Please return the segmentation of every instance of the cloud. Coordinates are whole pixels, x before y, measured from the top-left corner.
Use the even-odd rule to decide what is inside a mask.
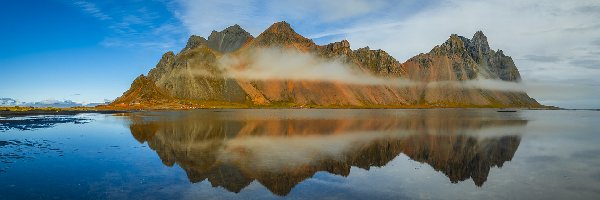
[[[94,4],[86,1],[75,1],[74,4],[78,6],[84,11],[100,20],[108,20],[113,19],[108,15],[106,14],[101,10]]]
[[[531,96],[536,98],[541,103],[545,105],[551,105],[566,108],[598,108],[598,103],[600,100],[600,87],[592,85],[587,85],[574,83],[558,82],[550,83],[552,82],[538,82],[532,81],[525,84],[526,91]],[[577,80],[572,82],[578,82]]]
[[[400,87],[423,86],[431,88],[448,87],[471,89],[482,89],[500,91],[510,91],[521,92],[526,90],[525,85],[519,83],[487,79],[482,79],[463,81],[419,82],[401,78],[384,78],[371,75],[366,72],[361,70],[354,66],[346,64],[340,60],[327,60],[310,53],[300,52],[296,50],[273,48],[263,48],[248,52],[242,52],[235,54],[227,54],[219,58],[218,65],[224,76],[228,78],[252,80],[281,80],[314,81],[335,82],[360,85],[384,85],[392,87]],[[195,75],[206,76],[211,76],[211,73],[202,69],[192,71]]]
[[[402,25],[404,23],[400,22],[392,22],[390,23],[386,23],[378,24],[367,26],[355,27],[342,29],[327,31],[329,32],[321,32],[312,34],[307,36],[308,37],[313,39],[318,38],[328,37],[329,36],[344,35],[363,32],[370,32],[374,30],[378,30],[397,27]]]
[[[112,48],[116,47],[137,48],[143,48],[156,51],[166,51],[175,48],[184,44],[187,37],[187,32],[179,20],[174,16],[171,3],[160,1],[145,2],[144,4],[134,1],[129,1],[125,0],[115,4],[111,4],[104,2],[95,4],[85,1],[77,1],[72,3],[85,12],[104,22],[105,25],[109,32],[99,44],[105,47]]]
[[[556,56],[540,55],[526,55],[525,54],[524,59],[530,60],[536,62],[547,62],[551,63],[560,61],[561,59]]]
[[[239,54],[231,54],[225,55],[219,59],[219,68],[230,78],[254,80],[303,80],[316,81],[339,82],[353,84],[380,85],[407,86],[413,84],[408,81],[400,79],[386,79],[373,76],[361,71],[356,68],[346,64],[339,60],[326,60],[309,53],[305,53],[294,50],[274,48],[263,48],[248,52],[243,52]]]
[[[595,39],[595,40],[590,43],[597,46],[600,46],[600,39]]]
[[[577,60],[571,60],[570,63],[571,64],[575,66],[579,66],[591,69],[600,69],[600,59],[579,59]]]
[[[328,22],[348,19],[367,14],[370,14],[375,11],[379,10],[385,6],[393,3],[393,2],[382,0],[327,0],[329,1],[311,0],[298,1],[292,0],[280,0],[276,1],[270,1],[267,5],[268,9],[273,13],[277,13],[279,15],[287,15],[291,18],[304,18],[307,16],[315,16],[323,22]]]
[[[220,30],[234,24],[240,24],[253,33],[259,32],[257,26],[262,28],[262,27],[266,26],[267,20],[265,17],[260,15],[261,10],[255,5],[258,5],[258,1],[254,0],[229,1],[213,0],[196,1],[192,0],[180,0],[178,3],[178,10],[175,14],[183,23],[190,33],[208,36],[212,30]]]
[[[532,54],[544,56],[554,53],[554,55],[565,55],[564,48],[573,48],[588,43],[591,35],[596,35],[589,32],[598,30],[589,30],[582,34],[568,33],[564,29],[579,27],[595,23],[595,17],[590,14],[580,14],[576,12],[578,3],[561,1],[556,1],[552,3],[540,4],[535,1],[461,1],[447,0],[439,3],[435,6],[416,13],[406,18],[398,19],[390,18],[381,20],[383,24],[393,22],[403,25],[357,33],[349,33],[348,36],[355,45],[362,46],[369,45],[389,51],[401,60],[407,59],[421,52],[427,52],[435,45],[441,43],[452,33],[456,33],[460,35],[471,36],[476,30],[483,30],[488,36],[492,47],[503,49],[515,57],[521,57]],[[353,27],[376,27],[379,23],[367,23],[365,24],[354,24]],[[574,25],[575,21],[580,22]]]
[[[446,81],[430,82],[426,83],[427,87],[433,88],[436,87],[445,87],[449,86],[453,87],[471,89],[482,89],[498,91],[504,91],[521,92],[526,90],[526,86],[520,83],[504,81],[500,80],[484,79],[474,79],[476,80],[456,81]]]
[[[406,4],[406,2],[419,2],[414,0],[410,0],[399,2],[384,0],[332,0],[328,1],[310,0],[301,1],[287,0],[231,0],[227,1],[215,0],[179,0],[176,15],[184,24],[190,33],[200,35],[209,35],[212,30],[221,30],[234,24],[239,24],[252,34],[257,35],[274,22],[283,20],[292,22],[292,25],[306,27],[299,30],[308,32],[315,32],[314,28],[327,29],[324,25],[349,24],[362,18],[373,18],[371,15],[389,7],[399,7]],[[402,12],[404,9],[398,9],[397,12]]]

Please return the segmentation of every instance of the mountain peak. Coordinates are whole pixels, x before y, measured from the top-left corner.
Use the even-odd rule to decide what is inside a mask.
[[[242,28],[237,24],[230,26],[219,32],[213,30],[207,41],[208,45],[211,49],[216,50],[220,52],[232,52],[240,48],[250,40],[254,37]]]
[[[269,34],[285,35],[290,36],[298,36],[303,37],[299,34],[292,28],[290,24],[284,21],[280,21],[282,22],[277,22],[273,24],[262,33],[260,34],[262,35],[266,33]]]
[[[129,90],[128,90],[120,97],[114,100],[110,105],[119,107],[128,106],[147,106],[159,104],[163,104],[175,101],[168,93],[156,86],[155,82],[150,79],[142,74],[136,78],[131,85]]]
[[[465,37],[457,35],[458,34],[451,34],[451,35],[448,40],[447,43],[448,41],[461,43],[465,44],[469,42],[469,39]]]
[[[230,26],[219,32],[214,30],[212,31],[211,36],[215,33],[241,33],[251,35],[239,25],[237,24],[233,24],[235,25]],[[210,40],[210,35],[209,38]]]
[[[478,38],[482,38],[487,40],[487,38],[483,32],[483,31],[480,30],[478,31],[474,34],[473,39]]]
[[[291,46],[302,49],[311,48],[315,48],[316,44],[310,39],[306,38],[294,31],[290,24],[284,21],[280,21],[282,22],[277,22],[272,25],[262,33],[254,40],[253,45],[256,46],[268,47],[271,46]]]
[[[271,25],[267,30],[271,29],[284,30],[289,30],[293,31],[293,30],[290,24],[285,21],[279,21],[281,22],[277,22]]]
[[[478,51],[484,54],[488,54],[491,49],[490,48],[488,43],[487,38],[482,31],[477,31],[471,40],[471,42],[474,48]]]
[[[207,42],[207,40],[203,37],[195,35],[191,35],[193,36],[190,36],[185,47],[182,51],[189,50],[197,47],[203,44],[206,44]]]
[[[225,31],[230,30],[243,30],[245,31],[240,25],[236,24],[233,25],[228,27],[229,28],[224,29]]]
[[[456,34],[451,34],[450,36],[443,44],[439,45],[432,49],[430,53],[442,55],[450,55],[459,54],[459,55],[464,53],[466,49],[468,44],[470,43],[469,39],[466,38],[462,36],[460,36]]]

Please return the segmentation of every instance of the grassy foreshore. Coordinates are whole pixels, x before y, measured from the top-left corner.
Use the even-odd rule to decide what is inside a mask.
[[[432,109],[457,108],[510,109],[524,109],[547,110],[556,110],[561,108],[549,106],[545,106],[532,108],[526,107],[516,107],[490,106],[456,105],[451,106],[445,105],[382,105],[360,106],[334,105],[327,106],[313,105],[280,104],[262,105],[234,104],[220,104],[213,102],[204,102],[200,104],[195,104],[181,105],[183,104],[155,106],[142,105],[112,106],[82,107],[61,108],[45,107],[22,107],[18,106],[8,107],[0,107],[0,117],[14,117],[21,116],[44,115],[73,115],[83,113],[101,113],[105,114],[120,113],[148,110],[183,110],[206,109]]]
[[[62,108],[44,107],[46,108],[34,107],[28,107],[15,106],[11,107],[0,107],[0,117],[16,117],[21,116],[44,115],[73,115],[83,113],[102,113],[107,114],[128,112],[123,110],[114,110],[100,109],[93,107],[80,107]]]
[[[205,101],[179,100],[174,102],[162,103],[143,103],[125,104],[125,103],[110,105],[104,105],[96,107],[97,109],[108,110],[182,110],[205,109],[430,109],[453,108],[477,108],[500,109],[541,109],[545,110],[552,109],[561,109],[557,107],[540,105],[531,107],[526,105],[511,105],[511,106],[499,104],[480,105],[460,104],[447,102],[443,103],[425,104],[382,105],[372,105],[368,104],[360,105],[327,105],[305,104],[299,104],[291,102],[271,102],[267,104],[240,103],[216,101]]]

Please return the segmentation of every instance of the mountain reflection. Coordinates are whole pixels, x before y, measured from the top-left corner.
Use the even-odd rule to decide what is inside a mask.
[[[257,181],[275,194],[282,196],[286,195],[298,184],[320,171],[347,177],[352,166],[368,170],[372,167],[382,167],[402,153],[416,161],[426,163],[444,174],[454,183],[471,178],[477,186],[482,186],[486,180],[491,167],[501,167],[504,162],[511,160],[520,143],[520,128],[527,124],[526,120],[520,118],[517,113],[499,113],[489,110],[445,110],[232,110],[212,111],[208,110],[166,113],[139,113],[130,115],[131,122],[130,129],[132,134],[139,142],[146,142],[158,155],[165,165],[170,166],[176,164],[185,170],[190,181],[194,183],[207,180],[215,187],[220,186],[232,192],[239,192],[253,181]]]

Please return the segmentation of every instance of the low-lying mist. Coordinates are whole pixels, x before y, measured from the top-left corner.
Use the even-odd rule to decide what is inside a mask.
[[[264,48],[235,54],[229,54],[220,58],[219,63],[219,67],[226,72],[226,76],[230,78],[235,78],[253,80],[283,80],[341,82],[350,84],[373,85],[377,85],[390,84],[394,82],[400,82],[404,85],[409,85],[411,82],[401,79],[396,80],[382,78],[370,75],[353,66],[343,63],[340,59],[328,60],[324,59],[310,53],[305,53],[294,50],[271,48]]]
[[[481,89],[505,91],[525,91],[526,89],[524,85],[520,83],[489,79],[481,79],[462,81],[450,81],[422,82],[411,80],[404,78],[390,78],[378,77],[370,74],[353,65],[347,64],[339,59],[325,59],[313,54],[291,49],[269,48],[263,48],[250,51],[245,51],[232,54],[227,54],[219,58],[218,63],[219,69],[223,71],[226,78],[253,80],[277,80],[310,81],[337,82],[349,84],[364,85],[382,85],[394,87],[411,87],[415,86],[419,87],[436,88],[441,87],[473,89]]]
[[[448,87],[469,89],[482,89],[498,91],[504,91],[519,92],[526,91],[527,89],[525,84],[521,83],[506,81],[490,79],[473,79],[475,80],[455,81],[441,81],[422,83],[427,85],[425,86],[429,88]]]

